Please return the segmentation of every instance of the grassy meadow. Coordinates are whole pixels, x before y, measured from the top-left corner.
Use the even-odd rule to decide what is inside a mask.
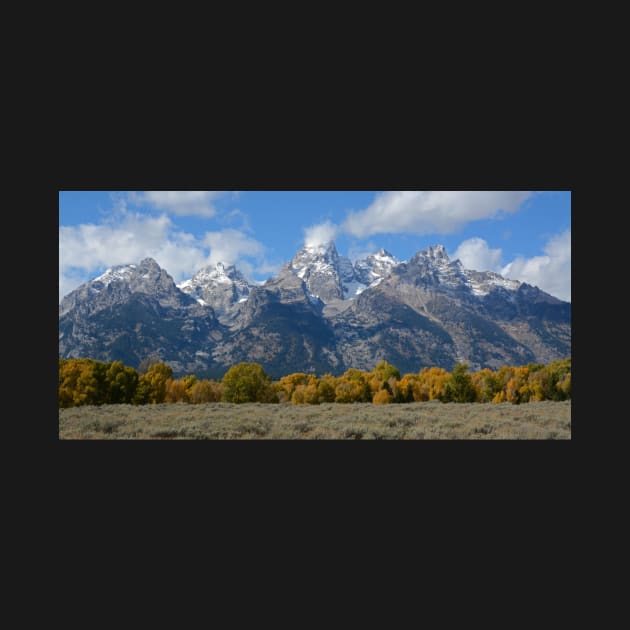
[[[431,401],[405,404],[375,405],[369,403],[305,405],[250,403],[242,404],[218,403],[195,404],[177,403],[136,406],[125,404],[75,407],[59,409],[59,439],[217,439],[221,440],[258,439],[286,440],[303,439],[345,440],[352,439],[423,440],[476,439],[571,439],[571,401],[546,401],[521,404],[444,403]]]

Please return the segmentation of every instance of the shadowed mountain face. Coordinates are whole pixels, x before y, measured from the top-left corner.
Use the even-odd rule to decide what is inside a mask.
[[[237,269],[220,264],[200,271],[190,280],[176,286],[171,277],[152,260],[114,268],[66,296],[59,307],[59,345],[61,357],[89,357],[105,361],[120,360],[135,367],[149,354],[171,363],[175,372],[218,377],[236,362],[249,361],[260,363],[274,378],[297,371],[340,374],[348,368],[372,369],[383,358],[405,372],[418,372],[423,366],[439,366],[450,370],[456,361],[468,361],[473,369],[549,361],[571,355],[571,305],[526,284],[503,278],[496,273],[466,270],[459,261],[451,261],[442,246],[430,247],[402,264],[384,249],[354,264],[338,254],[333,242],[317,247],[305,248],[261,287],[247,281]]]
[[[230,331],[216,349],[213,356],[217,362],[227,367],[242,361],[252,361],[262,364],[267,372],[276,378],[292,372],[301,371],[321,373],[342,371],[343,364],[338,354],[332,329],[322,314],[323,302],[309,293],[303,281],[285,267],[280,274],[253,290]]]
[[[59,307],[59,357],[70,358],[87,357],[104,361],[120,360],[136,368],[144,358],[155,356],[169,363],[175,371],[192,373],[207,368],[209,352],[223,335],[223,328],[216,318],[212,308],[200,305],[196,300],[178,289],[170,276],[151,259],[145,259],[140,264],[114,267],[98,278],[81,286],[64,298]]]

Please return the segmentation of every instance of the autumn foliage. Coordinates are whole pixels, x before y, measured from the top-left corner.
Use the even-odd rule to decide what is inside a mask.
[[[519,367],[504,366],[495,371],[485,369],[472,373],[466,364],[457,363],[451,372],[438,367],[424,367],[417,373],[401,375],[397,368],[385,361],[380,361],[371,372],[350,368],[341,376],[294,373],[273,382],[260,365],[255,363],[241,363],[230,368],[221,381],[198,379],[193,375],[173,379],[173,369],[163,362],[152,361],[143,366],[144,373],[140,374],[133,368],[125,366],[119,361],[105,363],[89,359],[59,359],[58,407],[73,407],[81,405],[187,403],[194,404],[218,402],[243,403],[249,402],[317,405],[321,403],[359,403],[390,404],[428,401],[498,403],[506,402],[514,404],[547,400],[561,401],[571,399],[571,358],[544,365],[534,363]]]

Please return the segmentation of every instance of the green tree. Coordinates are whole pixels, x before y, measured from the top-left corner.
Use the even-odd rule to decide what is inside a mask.
[[[478,372],[471,375],[477,395],[476,401],[484,403],[491,402],[496,395],[502,388],[502,386],[494,372],[486,368]]]
[[[387,381],[392,377],[399,381],[401,378],[400,371],[396,367],[384,360],[378,362],[375,368],[372,373],[373,375],[377,375],[381,381]]]
[[[317,384],[318,396],[320,402],[325,403],[330,403],[335,401],[335,397],[336,381],[335,377],[329,374],[326,374],[319,379]]]
[[[476,392],[471,377],[467,372],[469,368],[467,364],[457,363],[454,367],[450,377],[447,381],[443,397],[443,402],[457,402],[459,403],[474,402],[476,397]]]
[[[222,380],[224,388],[222,397],[225,402],[237,403],[258,402],[277,402],[277,397],[271,382],[271,378],[267,375],[259,364],[243,362],[237,365],[233,366],[227,371]]]
[[[107,402],[107,388],[105,376],[108,365],[101,362],[89,359],[71,359],[69,360],[61,360],[59,364],[59,375],[58,394],[60,407],[70,407],[84,405],[100,405]]]
[[[173,371],[171,367],[164,363],[156,363],[151,366],[146,373],[140,376],[133,402],[136,404],[145,404],[150,403],[155,404],[164,403],[167,389],[167,381],[172,378]]]
[[[369,373],[354,368],[350,368],[342,376],[337,379],[337,383],[335,391],[335,402],[341,403],[372,402],[372,392],[367,378]]]
[[[105,380],[107,387],[107,401],[109,404],[130,403],[135,395],[138,382],[139,376],[135,369],[126,366],[120,361],[114,361],[108,367],[105,374]]]

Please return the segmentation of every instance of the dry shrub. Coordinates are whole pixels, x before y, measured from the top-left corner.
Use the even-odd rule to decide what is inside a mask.
[[[428,402],[403,405],[362,403],[348,404],[326,403],[316,406],[306,404],[290,405],[207,403],[192,405],[185,403],[159,404],[142,406],[128,405],[108,405],[75,407],[59,410],[59,439],[358,439],[411,439],[482,439],[571,439],[571,402],[551,401],[525,403],[517,406],[510,404],[452,403]]]

